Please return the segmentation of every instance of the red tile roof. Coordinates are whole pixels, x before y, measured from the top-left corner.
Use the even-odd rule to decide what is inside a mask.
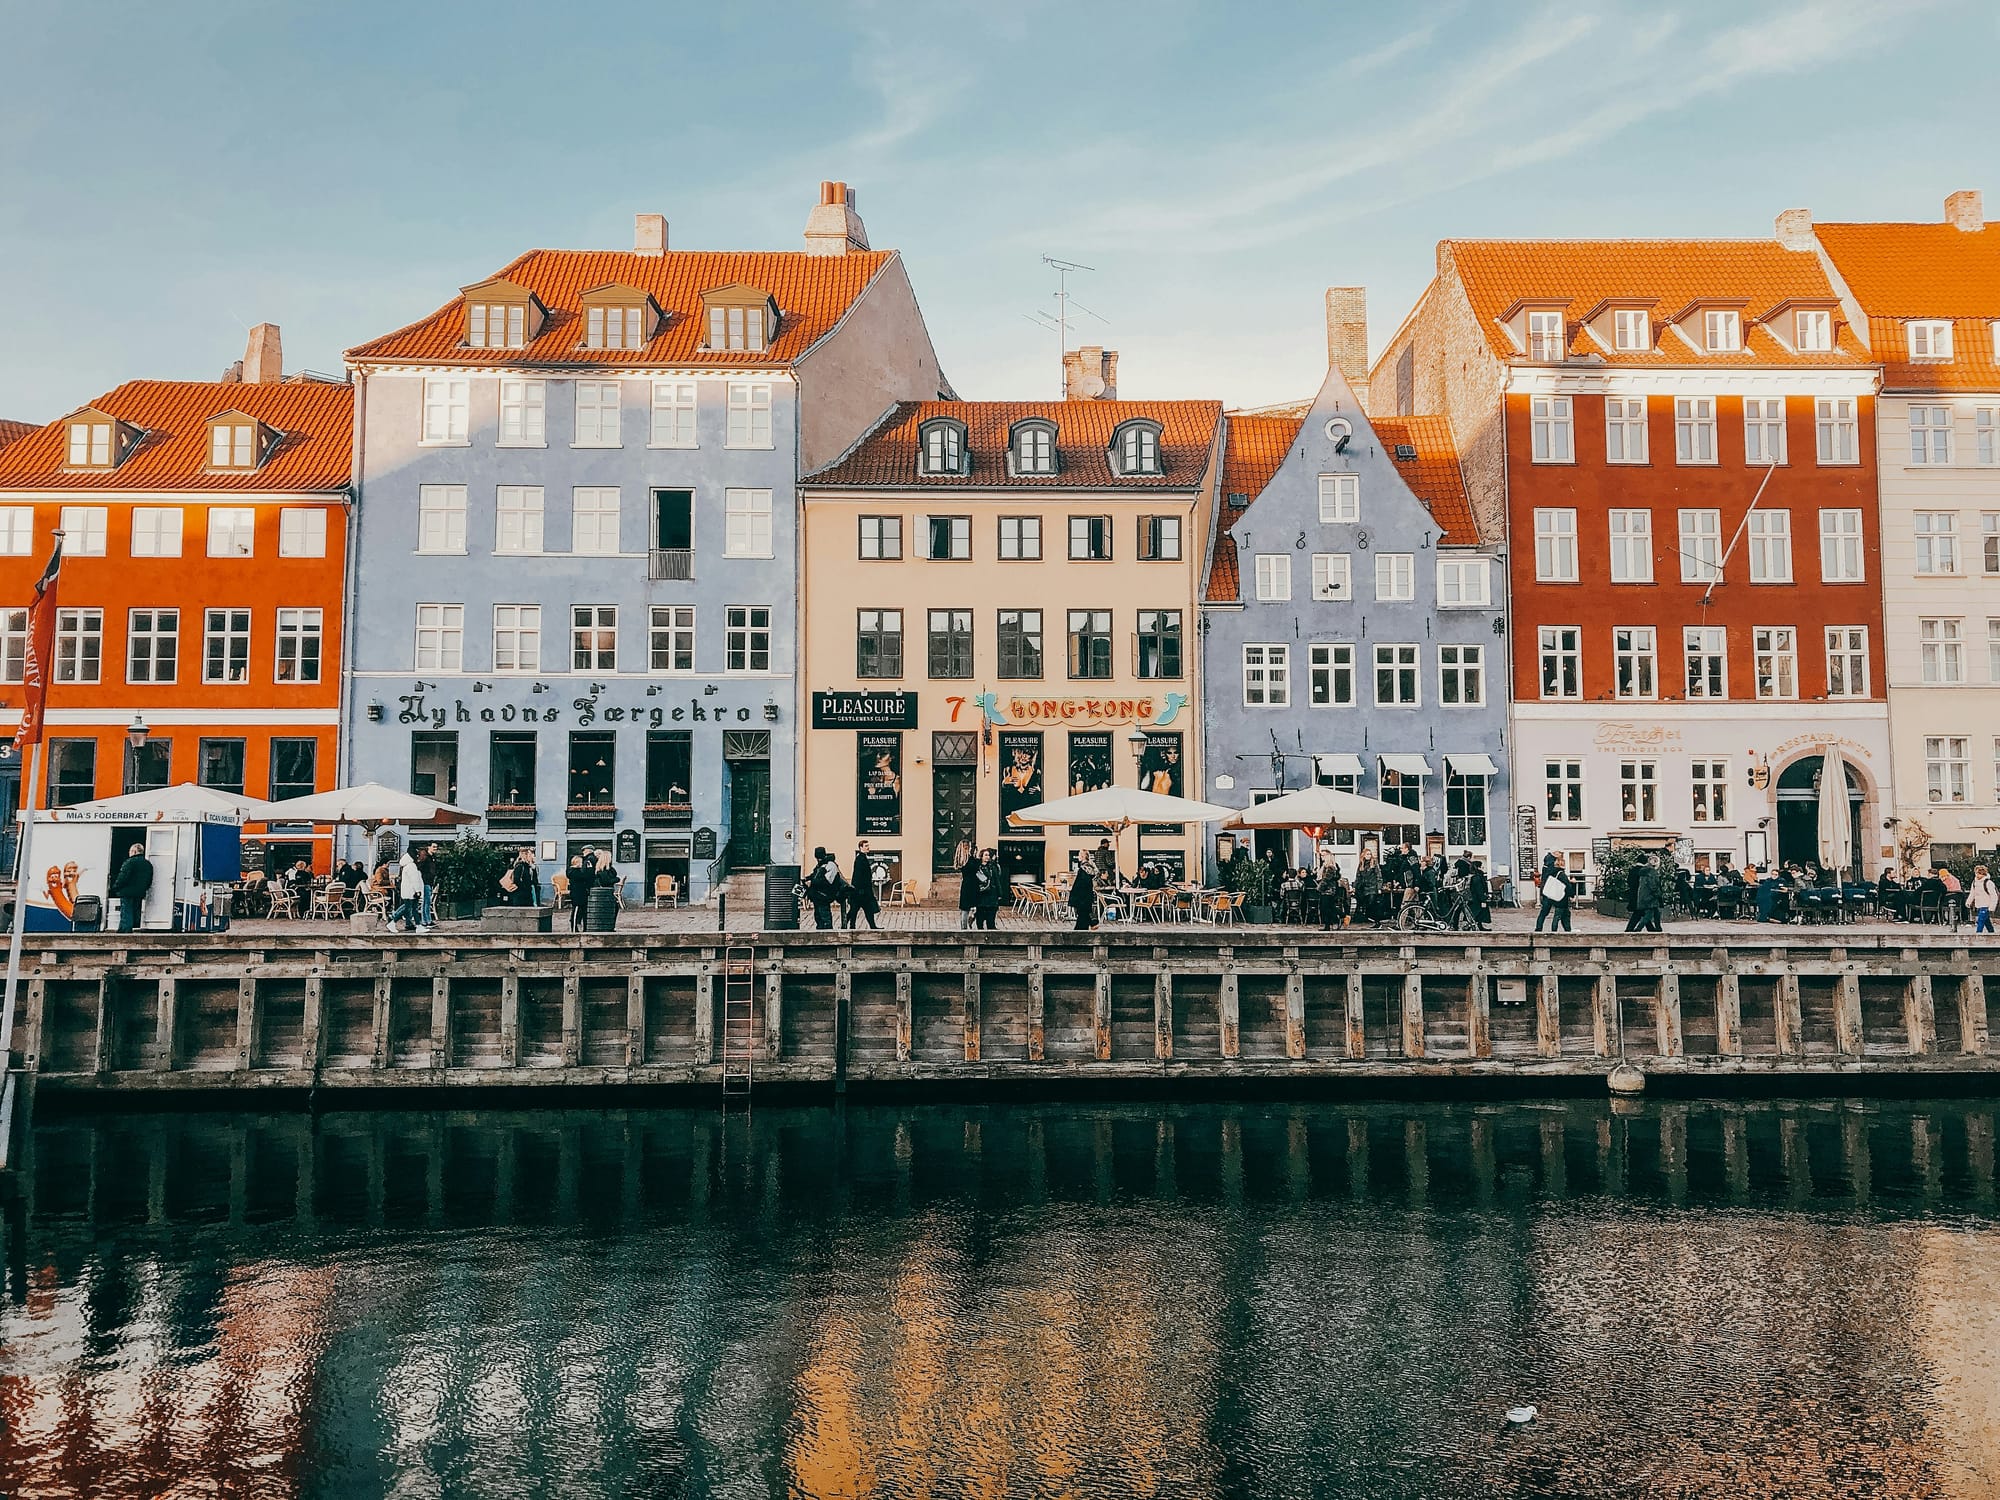
[[[38,424],[29,422],[0,419],[0,449],[38,430]]]
[[[1441,541],[1448,545],[1475,546],[1480,540],[1468,498],[1461,464],[1447,419],[1440,416],[1385,417],[1369,419],[1385,452],[1395,459],[1399,475],[1428,509],[1442,531]],[[1416,450],[1415,460],[1404,460],[1397,456],[1398,446],[1410,446]]]
[[[2000,321],[2000,223],[1989,223],[1977,231],[1963,231],[1947,223],[1820,224],[1815,231],[1846,286],[1869,319],[1871,352],[1883,363],[1885,384],[1892,388],[1921,389],[2000,390],[2000,361],[1996,361],[1994,324]],[[1922,319],[1953,320],[1953,360],[1910,362],[1904,321]]]
[[[1855,367],[1872,361],[1848,328],[1839,327],[1835,352],[1793,353],[1756,320],[1792,298],[1831,302],[1836,296],[1815,252],[1786,250],[1774,241],[1692,240],[1452,240],[1446,242],[1492,352],[1502,360],[1523,357],[1501,322],[1510,308],[1523,301],[1553,301],[1564,305],[1569,354],[1632,367],[1763,365]],[[1700,302],[1741,303],[1744,348],[1741,353],[1713,354],[1698,351],[1665,327],[1657,328],[1653,350],[1614,352],[1587,333],[1580,320],[1606,302],[1651,303],[1656,326]]]
[[[1237,518],[1246,513],[1232,497],[1243,496],[1246,504],[1254,501],[1275,475],[1303,424],[1303,415],[1230,414],[1227,418],[1221,504],[1217,507],[1216,535],[1205,598],[1210,602],[1234,602],[1239,598],[1240,584],[1237,550],[1230,533]]]
[[[351,474],[353,393],[350,384],[293,378],[278,384],[159,381],[130,381],[82,409],[95,409],[141,429],[142,437],[115,469],[68,470],[67,418],[45,425],[0,451],[0,490],[290,492],[334,491],[347,487]],[[208,419],[233,410],[245,412],[283,435],[260,468],[244,471],[210,471]]]
[[[464,300],[457,297],[423,319],[348,350],[352,362],[510,366],[548,364],[635,366],[723,364],[783,366],[803,354],[832,328],[895,251],[852,252],[835,256],[801,252],[673,252],[651,257],[630,252],[537,250],[528,252],[487,280],[504,278],[534,293],[550,313],[539,335],[519,349],[466,347]],[[648,292],[669,316],[654,337],[641,349],[583,349],[582,293],[614,283]],[[704,351],[703,293],[743,283],[771,294],[779,309],[778,333],[764,351]]]
[[[811,486],[946,489],[1091,489],[1182,490],[1198,488],[1208,471],[1221,405],[1210,401],[1077,401],[1037,402],[900,402],[846,455],[809,477]],[[968,475],[934,475],[918,473],[919,428],[939,415],[955,418],[966,425],[971,464]],[[1113,473],[1108,452],[1115,429],[1132,418],[1151,418],[1161,424],[1161,475],[1123,476]],[[1027,417],[1047,418],[1056,424],[1057,471],[1052,474],[1009,475],[1006,455],[1013,425]]]

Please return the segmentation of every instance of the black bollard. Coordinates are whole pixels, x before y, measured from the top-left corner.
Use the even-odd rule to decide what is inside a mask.
[[[726,932],[727,897],[726,893],[718,893],[717,902],[718,919],[717,932]]]

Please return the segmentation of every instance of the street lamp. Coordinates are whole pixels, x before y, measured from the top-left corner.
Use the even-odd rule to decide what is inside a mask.
[[[136,714],[126,731],[126,739],[129,746],[135,754],[143,749],[149,737],[149,728],[140,714]]]

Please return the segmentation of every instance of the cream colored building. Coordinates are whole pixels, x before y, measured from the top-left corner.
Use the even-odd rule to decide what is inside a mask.
[[[1124,402],[1108,397],[1042,403],[912,402],[897,404],[848,454],[802,483],[803,852],[825,845],[848,868],[861,838],[895,877],[955,902],[958,854],[967,843],[998,849],[1008,875],[1042,877],[1096,846],[1106,830],[1012,828],[1011,810],[1106,784],[1141,784],[1193,798],[1202,788],[1196,604],[1220,463],[1221,408],[1215,402]],[[1141,860],[1199,873],[1202,828],[1129,830],[1118,842],[1121,868],[1132,874]]]
[[[2000,225],[1985,222],[1979,192],[1960,192],[1947,199],[1942,223],[1811,224],[1798,210],[1780,222],[1816,244],[1856,329],[1862,331],[1884,374],[1876,408],[1887,673],[1894,776],[1893,817],[1905,845],[1919,844],[1912,822],[1928,832],[1934,858],[1965,859],[2000,842]]]

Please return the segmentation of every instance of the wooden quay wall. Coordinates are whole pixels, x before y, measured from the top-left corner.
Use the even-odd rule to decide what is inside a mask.
[[[1790,929],[1651,935],[1319,933],[1251,928],[1197,932],[770,934],[735,939],[752,952],[756,1085],[1067,1084],[1317,1080],[1518,1080],[1521,1089],[1575,1087],[1628,1061],[1655,1079],[1796,1078],[1802,1088],[1847,1087],[1865,1076],[2000,1076],[1988,1026],[1987,986],[2000,954],[1953,933],[1823,934]],[[41,1096],[311,1090],[320,1098],[421,1088],[720,1087],[722,991],[732,949],[719,934],[349,936],[321,933],[294,937],[107,935],[28,939],[21,1053]]]

